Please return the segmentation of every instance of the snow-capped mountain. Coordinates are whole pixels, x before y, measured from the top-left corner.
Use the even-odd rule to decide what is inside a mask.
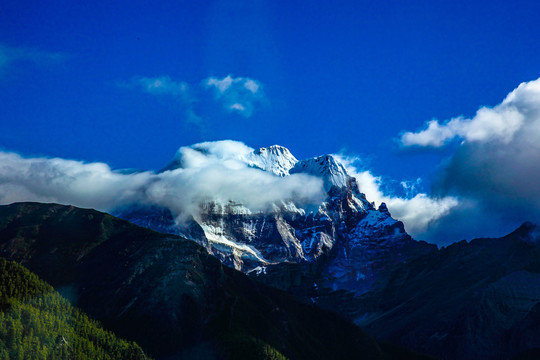
[[[274,145],[256,150],[242,148],[233,154],[217,151],[211,154],[212,161],[228,162],[231,167],[247,166],[281,178],[303,174],[321,179],[326,198],[315,206],[303,204],[293,197],[277,200],[266,210],[254,210],[233,198],[226,201],[209,200],[200,202],[198,214],[187,221],[178,222],[168,209],[152,207],[130,207],[117,210],[116,215],[142,226],[169,233],[180,234],[197,241],[228,265],[248,273],[255,272],[264,273],[267,267],[285,263],[317,263],[319,268],[324,269],[319,285],[335,289],[346,289],[358,294],[365,292],[378,279],[380,271],[405,260],[414,254],[431,251],[433,246],[412,239],[405,231],[402,223],[392,218],[386,206],[382,204],[377,208],[360,192],[355,178],[349,175],[345,167],[332,154],[299,161],[285,147]],[[173,160],[163,171],[173,171],[185,168],[190,160],[199,156],[209,157],[205,143],[188,148],[181,148]]]
[[[278,145],[274,145],[269,147],[264,147],[244,155],[243,159],[249,166],[267,171],[279,176],[286,176],[290,174],[290,170],[299,162],[290,152],[287,148]]]
[[[303,173],[312,175],[323,178],[324,187],[327,192],[334,186],[341,188],[346,188],[350,178],[344,166],[331,155],[326,155],[301,161],[296,163],[294,167],[290,171],[291,174],[298,173]]]

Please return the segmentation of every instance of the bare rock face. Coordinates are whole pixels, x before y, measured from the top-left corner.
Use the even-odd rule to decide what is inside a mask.
[[[366,215],[344,234],[345,239],[337,244],[335,255],[327,264],[324,272],[325,276],[321,284],[334,290],[345,289],[359,295],[371,289],[374,284],[388,273],[396,266],[420,255],[435,250],[436,246],[414,240],[405,232],[403,223],[392,218],[384,203],[376,210],[369,210]]]
[[[360,295],[368,290],[377,280],[381,272],[413,256],[434,250],[434,246],[413,240],[405,231],[402,223],[392,218],[386,206],[382,204],[378,209],[360,192],[355,178],[349,175],[345,167],[330,154],[299,161],[284,147],[276,145],[239,155],[235,160],[243,162],[248,166],[282,177],[298,174],[305,174],[321,178],[327,198],[316,206],[307,207],[294,199],[282,199],[266,211],[255,211],[232,199],[226,202],[209,201],[200,204],[199,214],[187,221],[177,222],[170,210],[153,207],[129,207],[116,211],[115,215],[139,225],[163,232],[181,235],[197,241],[225,264],[247,273],[264,275],[269,267],[275,267],[285,263],[316,263],[321,273],[317,285],[336,290],[344,289]],[[181,153],[165,169],[171,170],[182,166]]]

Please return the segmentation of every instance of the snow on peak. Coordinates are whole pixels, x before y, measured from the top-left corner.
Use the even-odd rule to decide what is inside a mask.
[[[293,168],[298,161],[287,148],[277,145],[271,145],[273,146],[259,148],[259,149],[245,155],[244,154],[244,159],[248,165],[248,166],[258,168],[275,174],[279,176],[285,176],[289,175],[289,171]]]
[[[301,161],[295,158],[287,148],[279,145],[274,145],[260,148],[255,150],[240,142],[228,140],[208,142],[199,143],[189,146],[184,146],[179,149],[170,163],[160,171],[174,170],[179,168],[186,169],[210,167],[219,164],[234,170],[249,167],[262,170],[273,174],[282,177],[295,173],[303,173],[322,178],[327,192],[332,186],[345,187],[350,178],[344,166],[331,155],[325,155]]]
[[[350,178],[345,167],[331,155],[324,155],[318,157],[300,161],[290,170],[290,174],[299,173],[304,173],[320,177],[322,177],[324,184],[324,189],[328,192],[332,186],[341,187],[346,187]]]

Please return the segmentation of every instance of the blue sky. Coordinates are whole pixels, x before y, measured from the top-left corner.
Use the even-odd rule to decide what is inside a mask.
[[[422,180],[416,189],[430,196],[469,196],[473,186],[456,187],[445,174],[457,160],[464,143],[472,141],[463,129],[444,146],[404,145],[400,137],[405,132],[417,132],[425,128],[427,122],[435,118],[442,122],[462,115],[470,120],[481,106],[494,107],[521,83],[540,78],[540,3],[532,1],[390,1],[384,2],[350,1],[339,4],[323,1],[181,1],[160,4],[139,1],[91,2],[84,4],[68,1],[31,2],[3,0],[0,9],[0,148],[29,157],[56,157],[109,164],[113,168],[161,169],[181,145],[232,138],[255,148],[275,144],[285,145],[300,159],[328,153],[342,152],[363,159],[356,167],[382,178],[380,185],[403,196],[400,182]],[[513,203],[510,219],[491,233],[509,230],[527,217],[519,201]],[[220,92],[219,84],[230,75],[231,82],[226,92]],[[499,204],[503,212],[510,208],[505,201]],[[474,193],[476,202],[487,198]],[[249,88],[250,81],[257,85],[257,91]]]

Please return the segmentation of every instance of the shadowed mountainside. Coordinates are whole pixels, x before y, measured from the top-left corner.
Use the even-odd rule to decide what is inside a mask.
[[[401,265],[393,274],[385,287],[373,291],[363,296],[361,308],[368,309],[354,319],[371,334],[386,340],[445,359],[508,359],[526,350],[540,347],[540,229],[530,223],[525,223],[514,232],[501,238],[474,239],[470,242],[462,241],[423,256],[409,263]]]

